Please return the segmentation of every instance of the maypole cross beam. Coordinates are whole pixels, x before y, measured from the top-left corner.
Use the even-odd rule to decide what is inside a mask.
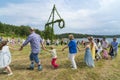
[[[58,27],[61,29],[65,27],[65,23],[64,19],[62,19],[55,6],[56,5],[54,5],[48,20],[46,24],[45,25],[45,29],[51,25],[52,29],[52,32],[54,32],[54,24],[57,23],[58,23]],[[55,12],[56,12],[58,17],[60,18],[55,20]],[[53,41],[53,36],[51,32],[51,41]]]

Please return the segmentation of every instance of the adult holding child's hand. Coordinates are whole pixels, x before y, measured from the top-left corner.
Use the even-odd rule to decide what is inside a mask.
[[[24,46],[26,46],[29,42],[31,46],[31,52],[30,57],[31,63],[29,68],[28,69],[30,70],[34,70],[34,62],[36,62],[38,66],[38,70],[41,71],[42,70],[42,66],[38,57],[38,55],[40,52],[40,43],[44,51],[45,50],[46,50],[43,44],[42,39],[43,38],[39,37],[41,36],[35,33],[35,29],[31,28],[30,29],[30,33],[31,33],[26,40],[22,45],[19,50],[20,52],[22,50]]]

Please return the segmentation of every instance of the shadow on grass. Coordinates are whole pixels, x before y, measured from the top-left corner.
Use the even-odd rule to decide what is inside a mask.
[[[87,66],[84,61],[83,63],[82,61],[80,62],[77,61],[76,63],[77,63],[78,68],[86,68]]]
[[[15,65],[10,65],[13,70],[25,70],[30,66],[26,65],[21,65],[17,64]]]
[[[62,62],[60,66],[60,68],[72,68],[71,63],[70,61],[64,61],[66,62]],[[80,68],[86,68],[87,66],[84,62],[80,62],[76,61],[77,67]]]
[[[5,75],[9,73],[6,72],[0,72],[0,75]]]
[[[53,70],[55,69],[51,66],[53,65],[47,64],[43,64],[43,68],[47,69],[48,70]]]
[[[0,75],[5,75],[9,73],[5,72],[4,73],[5,69],[0,69]]]

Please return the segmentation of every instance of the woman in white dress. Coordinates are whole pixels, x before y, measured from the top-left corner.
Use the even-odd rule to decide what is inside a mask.
[[[12,75],[13,74],[11,69],[9,65],[11,62],[11,54],[9,50],[9,46],[7,46],[7,41],[2,41],[0,44],[0,68],[3,69],[3,68],[7,70],[8,74],[8,75]]]

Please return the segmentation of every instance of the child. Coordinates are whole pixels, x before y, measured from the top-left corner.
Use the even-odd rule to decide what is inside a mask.
[[[107,49],[104,48],[103,53],[103,57],[104,59],[108,59],[108,53]]]
[[[54,69],[58,68],[58,66],[60,65],[56,64],[57,57],[56,48],[55,50],[53,46],[50,47],[51,50],[48,51],[50,52],[52,56],[52,60],[51,63],[54,68]]]
[[[106,59],[108,59],[108,54],[107,49],[109,45],[109,44],[105,37],[104,37],[102,41],[103,54],[103,58]]]
[[[93,58],[92,57],[91,51],[90,48],[90,44],[91,43],[87,42],[85,43],[86,47],[84,58],[84,60],[87,65],[87,66],[91,67],[95,67]]]
[[[8,72],[8,76],[12,75],[13,74],[11,69],[9,65],[11,62],[11,55],[9,50],[9,46],[7,46],[7,41],[2,41],[0,44],[0,68],[5,68]]]
[[[14,38],[14,36],[11,40],[12,47],[13,46],[14,46],[16,42]]]

